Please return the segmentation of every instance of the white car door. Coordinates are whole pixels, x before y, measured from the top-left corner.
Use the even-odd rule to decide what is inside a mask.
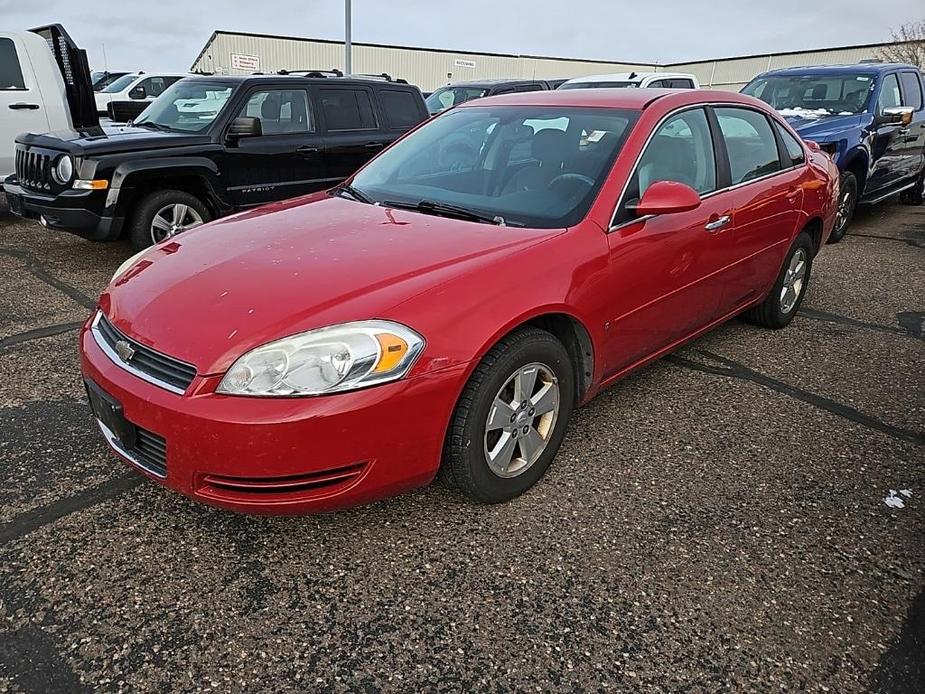
[[[24,132],[44,133],[50,129],[47,112],[22,35],[0,32],[0,180],[14,171],[15,137]],[[36,37],[44,49],[44,42],[40,37]]]

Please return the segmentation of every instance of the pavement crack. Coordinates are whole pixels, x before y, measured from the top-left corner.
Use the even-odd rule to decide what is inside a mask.
[[[0,338],[0,355],[7,353],[12,348],[20,344],[34,340],[45,338],[77,330],[83,325],[83,321],[64,323],[34,329],[15,334],[4,338]]]
[[[75,512],[81,511],[118,496],[142,484],[146,479],[137,473],[129,472],[42,507],[20,514],[0,527],[0,546],[21,538],[41,528]]]
[[[20,260],[25,264],[27,270],[35,277],[41,281],[64,294],[74,301],[88,309],[96,308],[96,302],[75,287],[53,276],[42,264],[37,258],[28,252],[9,248],[0,248],[0,254]]]
[[[802,389],[756,371],[742,364],[706,350],[698,350],[699,354],[719,364],[719,366],[695,361],[676,355],[670,355],[666,358],[669,362],[681,367],[716,375],[748,381],[788,396],[894,438],[918,445],[925,445],[925,433],[909,430],[889,424],[867,414],[831,399]]]
[[[803,307],[798,314],[811,320],[833,323],[849,327],[861,328],[891,334],[906,336],[922,340],[922,312],[905,312],[897,314],[898,326],[885,325],[861,320],[829,312]]]

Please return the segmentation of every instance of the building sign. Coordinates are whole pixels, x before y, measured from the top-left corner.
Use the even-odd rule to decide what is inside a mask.
[[[260,67],[259,57],[255,56],[238,54],[231,54],[231,65],[232,69],[242,70],[252,72],[259,71]]]
[[[474,68],[477,66],[475,61],[460,59],[456,59],[453,64],[457,67],[470,68]]]

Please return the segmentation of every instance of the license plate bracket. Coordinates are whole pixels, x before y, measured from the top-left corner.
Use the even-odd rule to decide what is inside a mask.
[[[85,384],[92,412],[97,419],[112,432],[122,447],[126,450],[130,450],[135,446],[137,438],[136,427],[125,418],[121,403],[90,380],[86,380]]]

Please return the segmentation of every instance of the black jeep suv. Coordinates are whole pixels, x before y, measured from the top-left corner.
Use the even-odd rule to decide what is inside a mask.
[[[39,220],[44,227],[69,231],[92,240],[114,240],[126,233],[136,248],[143,248],[199,223],[249,207],[329,188],[353,173],[373,155],[429,116],[419,88],[382,77],[342,77],[335,73],[308,71],[299,74],[267,75],[240,77],[208,76],[184,78],[170,87],[131,124],[123,127],[95,127],[76,131],[20,135],[16,142],[15,173],[3,182],[11,212]]]

